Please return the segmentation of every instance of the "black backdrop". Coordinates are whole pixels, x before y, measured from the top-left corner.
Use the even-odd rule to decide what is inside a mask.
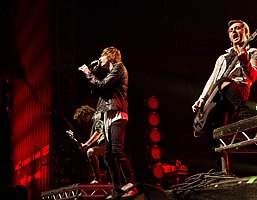
[[[215,61],[220,54],[224,53],[224,50],[230,46],[226,31],[228,21],[232,19],[244,19],[253,31],[257,26],[256,1],[198,1],[177,1],[177,2],[166,0],[138,2],[124,1],[87,1],[77,0],[76,40],[78,64],[89,63],[99,57],[102,49],[108,46],[115,46],[121,50],[123,61],[129,72],[129,123],[127,136],[128,140],[128,147],[138,180],[145,179],[145,168],[141,167],[147,165],[145,157],[147,140],[145,133],[144,114],[144,100],[151,95],[156,95],[160,101],[159,113],[161,118],[160,128],[162,132],[162,139],[160,145],[163,149],[162,163],[175,164],[176,159],[181,160],[189,169],[190,174],[206,171],[215,166],[205,136],[195,139],[193,135],[192,122],[194,115],[191,110],[191,106],[198,97],[214,66]],[[78,75],[79,83],[78,90],[88,86],[79,72]],[[256,101],[256,86],[253,87],[250,101]],[[84,92],[78,92],[82,101],[91,94]],[[238,175],[246,175],[238,170]]]
[[[123,61],[129,72],[129,123],[127,135],[127,148],[133,164],[138,181],[146,180],[146,151],[145,146],[148,142],[145,133],[144,114],[144,100],[151,95],[156,95],[160,101],[159,113],[161,118],[160,128],[162,133],[162,140],[160,144],[163,149],[162,163],[174,164],[177,159],[181,160],[189,169],[190,174],[207,171],[215,166],[206,141],[206,136],[196,139],[193,135],[192,123],[194,115],[191,110],[192,105],[199,95],[213,68],[216,59],[230,45],[226,32],[227,22],[232,19],[244,19],[249,25],[251,30],[257,29],[257,4],[256,0],[235,1],[173,1],[169,0],[143,1],[123,1],[77,0],[69,2],[75,4],[76,11],[75,28],[77,65],[89,63],[99,57],[102,49],[108,46],[115,46],[121,50]],[[8,37],[0,47],[1,53],[7,61],[10,55],[12,62],[17,59],[15,51],[11,50],[7,53],[7,48],[12,49],[12,37],[1,21],[1,36]],[[87,83],[78,71],[77,75],[78,85],[78,104],[83,104],[87,98],[91,96]],[[235,171],[240,175],[256,174],[256,167],[246,172],[247,163],[253,161],[252,157],[244,156],[244,160],[240,157],[234,162],[242,162]],[[257,88],[255,83],[252,90],[250,101],[255,102]],[[1,77],[9,73],[0,67]],[[8,17],[9,13],[1,12],[1,19]],[[1,9],[6,10],[3,3]],[[252,46],[257,46],[254,42]]]
[[[253,31],[257,27],[256,18],[256,1],[211,1],[192,1],[188,2],[182,1],[175,2],[166,0],[138,2],[122,1],[100,1],[88,2],[79,0],[77,16],[78,18],[76,31],[78,64],[89,63],[100,56],[102,49],[108,46],[115,46],[121,50],[123,61],[129,72],[129,114],[130,120],[127,134],[129,151],[135,168],[138,179],[144,179],[145,168],[141,168],[145,160],[145,145],[147,141],[145,133],[144,114],[144,100],[151,95],[156,95],[160,101],[159,113],[161,118],[160,128],[162,132],[162,139],[160,145],[163,149],[162,163],[173,164],[177,158],[188,166],[190,174],[206,171],[215,166],[205,136],[195,139],[193,135],[192,122],[194,115],[191,110],[191,106],[198,97],[214,66],[215,60],[230,45],[226,31],[228,21],[232,19],[244,19]],[[256,101],[256,86],[253,86],[250,101]],[[81,99],[89,94],[81,93]],[[82,80],[83,87],[87,84]]]

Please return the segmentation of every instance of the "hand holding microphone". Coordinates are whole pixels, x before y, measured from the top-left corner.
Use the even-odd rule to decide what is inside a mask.
[[[83,64],[85,65],[83,65],[77,69],[85,73],[86,74],[88,74],[90,71],[87,65]]]
[[[92,61],[88,66],[87,64],[88,68],[93,69],[97,67],[97,69],[100,65],[100,60],[96,60]]]
[[[96,70],[100,65],[100,60],[96,60],[92,61],[89,65],[85,65],[85,64],[78,68],[78,70],[80,70],[87,74],[88,72],[92,71],[96,71]]]

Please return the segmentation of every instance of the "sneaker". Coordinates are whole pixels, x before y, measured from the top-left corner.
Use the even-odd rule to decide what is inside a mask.
[[[96,180],[93,180],[93,182],[92,180],[90,184],[98,184],[100,182]]]
[[[130,190],[129,191],[122,195],[122,198],[130,197],[134,196],[138,194],[138,190],[135,188],[134,188]]]
[[[120,200],[122,194],[123,194],[121,190],[117,189],[113,189],[111,192],[111,194],[107,195],[108,196],[104,199]]]
[[[130,189],[135,185],[131,183],[127,183],[127,184],[121,187],[122,192],[123,191],[126,191]]]
[[[114,188],[111,192],[112,193],[105,198],[106,199],[120,200],[124,198],[125,199],[126,197],[126,199],[130,197],[134,196],[139,193],[137,192],[139,191],[135,188],[134,184],[130,183],[127,184],[123,186],[118,188]]]

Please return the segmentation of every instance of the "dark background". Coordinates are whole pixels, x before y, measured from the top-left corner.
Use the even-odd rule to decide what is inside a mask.
[[[114,46],[120,49],[123,61],[129,72],[129,121],[127,135],[127,150],[134,168],[137,180],[146,180],[148,175],[147,166],[149,162],[146,149],[149,139],[146,133],[148,128],[145,122],[145,99],[154,94],[160,100],[160,106],[158,110],[161,119],[160,128],[162,135],[162,139],[159,145],[163,151],[163,155],[160,161],[161,163],[174,165],[177,158],[188,167],[190,174],[205,172],[213,168],[215,164],[206,140],[206,134],[199,138],[194,138],[192,124],[194,116],[191,107],[200,94],[210,74],[219,55],[224,53],[224,50],[231,46],[226,32],[228,21],[232,19],[241,19],[246,21],[253,32],[257,25],[257,0],[233,1],[175,1],[167,0],[145,1],[121,1],[77,0],[75,1],[65,1],[75,5],[75,31],[77,66],[73,66],[75,70],[84,63],[88,64],[92,61],[99,58],[102,50],[109,46]],[[238,176],[256,175],[257,171],[253,164],[253,155],[236,156],[231,157],[232,169]],[[88,99],[94,98],[90,92],[89,85],[78,70],[77,77],[77,97],[78,104],[70,108],[74,110]],[[5,44],[1,48],[1,55],[10,56],[6,50],[10,48],[11,55],[16,59],[16,55],[12,51],[12,41],[8,32],[9,26],[6,30],[2,25],[1,30],[2,38],[8,38],[9,40],[0,39]],[[250,101],[255,103],[257,87],[254,83],[252,90]],[[2,21],[4,26],[6,16],[2,13]],[[1,76],[6,74],[5,70],[1,68]],[[251,46],[257,46],[254,42]],[[3,12],[5,7],[2,3]]]
[[[257,27],[256,14],[257,1],[171,1],[159,0],[161,1],[131,2],[126,1],[108,2],[95,2],[78,1],[78,17],[76,33],[78,64],[89,63],[100,56],[102,49],[108,46],[114,46],[120,49],[122,54],[122,59],[129,72],[129,114],[130,120],[127,134],[129,151],[138,179],[144,179],[145,172],[142,163],[147,164],[146,145],[149,141],[146,134],[147,127],[144,121],[144,100],[151,95],[158,97],[160,102],[159,112],[161,119],[161,123],[159,127],[162,133],[162,138],[160,146],[164,152],[160,163],[174,164],[177,158],[188,167],[190,174],[205,172],[215,167],[212,155],[208,146],[205,135],[199,138],[193,136],[192,122],[194,117],[191,107],[200,94],[203,87],[213,69],[217,57],[231,46],[227,34],[227,22],[232,19],[241,19],[246,21],[252,32]],[[253,160],[251,156],[231,155],[232,169],[238,176],[242,176],[256,173],[248,162]],[[256,87],[254,84],[250,100],[256,102]],[[244,163],[240,167],[236,166],[238,162]],[[87,84],[83,82],[81,88]],[[251,45],[256,47],[256,42]],[[87,94],[80,92],[82,96]],[[83,92],[83,88],[78,89]]]

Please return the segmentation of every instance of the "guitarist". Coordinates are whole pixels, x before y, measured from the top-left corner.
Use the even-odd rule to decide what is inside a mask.
[[[251,85],[257,78],[257,49],[250,47],[249,42],[246,46],[246,42],[250,36],[250,30],[248,25],[243,20],[231,20],[228,24],[227,32],[232,46],[222,55],[217,58],[214,69],[205,86],[198,100],[193,104],[192,108],[193,112],[196,112],[203,107],[210,96],[214,88],[218,86],[218,91],[212,101],[215,102],[215,106],[211,110],[208,115],[203,131],[207,133],[212,149],[219,143],[213,139],[213,130],[217,128],[225,125],[233,119],[239,120],[252,116],[246,104],[249,97]],[[225,76],[226,69],[228,69],[230,65],[233,65],[231,71],[227,71],[229,73]],[[219,165],[220,163],[219,158],[215,156]]]
[[[78,121],[78,123],[92,123],[90,135],[90,137],[85,143],[81,143],[81,150],[84,151],[86,150],[88,159],[92,170],[94,179],[92,180],[90,184],[97,184],[101,182],[100,177],[100,168],[98,156],[104,156],[105,148],[105,141],[103,131],[103,122],[101,119],[101,113],[94,111],[96,110],[88,105],[82,105],[81,107],[76,110],[73,116],[73,119]]]

